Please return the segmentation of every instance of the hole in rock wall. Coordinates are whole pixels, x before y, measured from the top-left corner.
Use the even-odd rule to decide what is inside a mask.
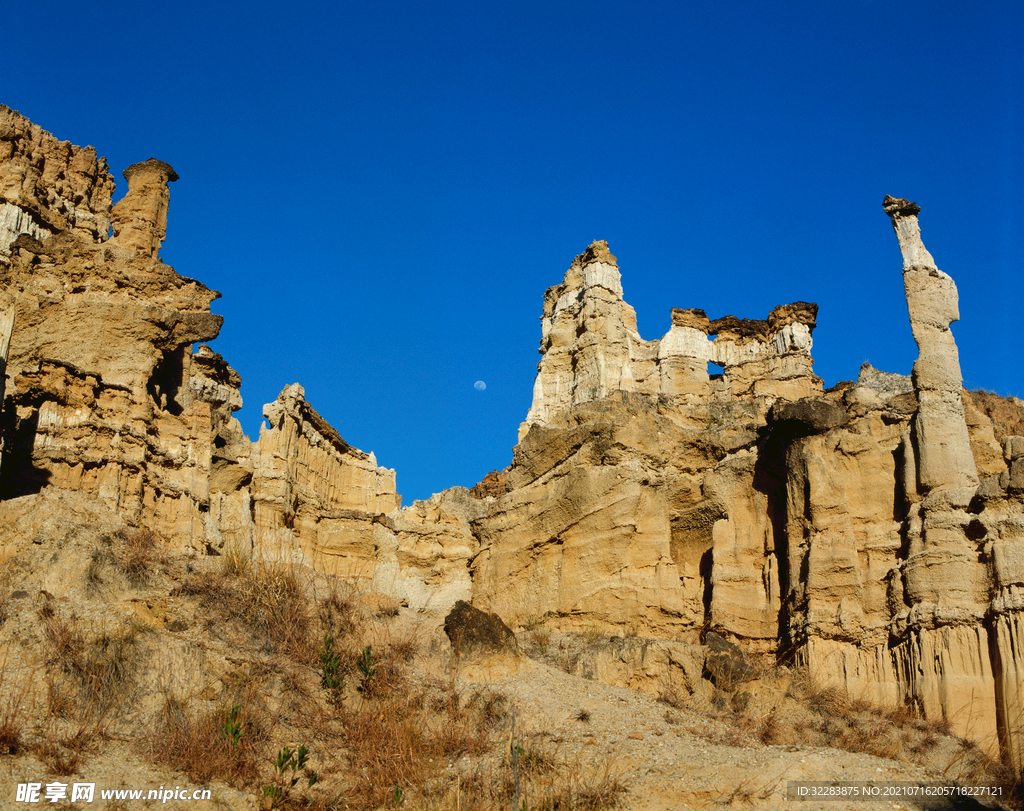
[[[12,399],[8,401],[3,413],[3,452],[0,464],[0,500],[38,493],[50,482],[51,472],[33,465],[33,450],[38,426],[39,414],[38,409],[33,409],[29,417],[18,419]]]
[[[147,386],[149,393],[157,407],[174,415],[180,415],[183,409],[182,405],[178,400],[185,381],[185,368],[188,360],[186,356],[189,351],[190,347],[184,346],[166,354],[154,369]]]
[[[972,519],[966,528],[965,532],[968,539],[972,541],[977,541],[986,537],[987,533],[986,527],[977,519]]]
[[[703,585],[702,598],[704,613],[705,625],[710,620],[711,614],[712,590],[713,548],[709,548],[702,556],[700,560],[699,571]]]
[[[707,368],[708,375],[711,380],[724,380],[724,371],[721,365],[712,361],[708,361]]]

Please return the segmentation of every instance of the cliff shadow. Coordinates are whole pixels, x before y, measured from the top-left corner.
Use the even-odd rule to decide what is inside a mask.
[[[39,409],[34,409],[29,417],[18,419],[15,405],[12,399],[5,400],[0,428],[3,444],[2,455],[0,455],[0,501],[38,493],[50,483],[51,475],[50,471],[33,464],[33,454],[39,419]]]
[[[786,530],[787,524],[787,458],[791,444],[800,434],[784,424],[763,428],[763,433],[758,444],[758,455],[754,470],[753,488],[765,496],[767,507],[767,516],[771,526],[779,583],[779,608],[777,632],[777,657],[780,662],[791,657],[794,651],[790,630],[790,617],[791,613],[790,594],[793,575],[790,571],[790,545]]]

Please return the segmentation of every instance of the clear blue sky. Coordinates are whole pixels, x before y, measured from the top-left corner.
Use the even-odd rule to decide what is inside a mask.
[[[954,326],[967,385],[1024,397],[1024,342],[1019,319],[1024,303],[1024,3],[760,2],[470,2],[24,3],[0,0],[4,50],[0,99],[62,139],[98,147],[119,179],[125,166],[152,156],[170,162],[182,178],[173,185],[165,262],[224,293],[213,309],[226,317],[215,346],[243,376],[242,426],[256,438],[262,405],[294,381],[347,440],[395,470],[406,503],[455,484],[469,485],[510,461],[517,428],[531,402],[544,289],[560,281],[572,258],[596,238],[609,239],[645,339],[665,334],[672,306],[762,319],[775,304],[806,299],[820,304],[814,354],[826,386],[855,376],[862,361],[908,374],[916,354],[907,319],[898,246],[880,202],[886,193],[918,201],[925,245],[959,285],[962,322]]]

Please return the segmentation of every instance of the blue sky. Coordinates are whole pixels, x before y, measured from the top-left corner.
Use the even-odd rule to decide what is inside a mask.
[[[886,193],[918,201],[925,245],[959,286],[961,322],[954,326],[966,384],[1024,397],[1024,343],[1018,318],[1024,299],[1024,4],[845,2],[732,3],[642,2],[321,2],[24,4],[0,0],[5,56],[0,99],[64,140],[96,146],[118,178],[128,164],[156,156],[176,168],[164,262],[224,293],[213,309],[226,317],[215,346],[242,375],[245,406],[237,416],[255,439],[263,405],[294,381],[347,440],[395,470],[406,503],[506,466],[532,396],[543,293],[593,239],[608,239],[646,340],[668,331],[670,307],[701,307],[710,314],[763,318],[775,304],[805,299],[820,304],[814,356],[825,385],[855,377],[861,362],[908,374],[916,354],[907,319],[898,246],[880,202]]]

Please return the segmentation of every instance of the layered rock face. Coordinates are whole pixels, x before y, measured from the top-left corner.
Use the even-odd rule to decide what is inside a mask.
[[[9,263],[4,274],[6,295],[10,298],[13,324],[7,357],[2,490],[5,498],[36,492],[45,484],[99,495],[112,509],[138,520],[146,513],[157,528],[193,545],[200,541],[208,495],[213,426],[225,424],[241,400],[218,402],[197,382],[206,377],[200,363],[193,369],[192,343],[214,339],[223,319],[210,313],[210,303],[220,294],[181,276],[155,258],[106,241],[106,232],[68,229],[39,240],[23,233],[7,245]],[[104,194],[108,207],[94,213],[104,223],[109,216],[109,191]],[[70,147],[69,166],[86,160]],[[112,186],[104,170],[96,186]],[[29,207],[25,215],[35,217],[39,212]],[[93,151],[85,154],[97,166]]]
[[[672,310],[672,330],[659,341],[644,342],[636,332],[634,312],[622,301],[617,261],[600,242],[575,259],[562,285],[549,289],[544,302],[542,353],[533,401],[505,483],[484,515],[468,522],[481,547],[472,564],[473,601],[514,620],[546,615],[561,630],[610,626],[687,643],[708,627],[750,649],[775,652],[808,665],[815,678],[885,704],[911,702],[931,717],[945,717],[956,730],[1019,763],[1021,745],[1014,718],[1021,713],[1018,553],[1024,510],[1015,476],[1020,440],[1006,433],[1021,423],[1015,401],[962,393],[957,351],[948,325],[957,317],[955,286],[924,250],[913,204],[886,198],[903,255],[908,307],[920,354],[912,376],[888,374],[865,365],[856,382],[822,393],[808,350],[817,307],[802,303],[777,307],[764,322],[725,317],[712,321],[699,309]],[[722,379],[707,378],[708,360],[722,364]]]
[[[821,381],[812,373],[811,338],[818,307],[805,301],[776,307],[764,321],[726,316],[712,320],[700,309],[672,309],[670,330],[661,340],[645,341],[637,333],[635,312],[624,302],[618,264],[605,242],[598,241],[573,261],[562,283],[545,292],[541,348],[534,398],[506,477],[506,490],[470,528],[481,544],[472,569],[474,600],[507,617],[554,616],[562,627],[630,627],[647,635],[691,639],[709,622],[760,649],[774,649],[778,637],[781,593],[777,548],[779,520],[772,512],[785,487],[780,474],[760,458],[766,415],[775,401],[821,394]],[[709,361],[722,367],[722,375],[708,376]]]
[[[531,408],[519,433],[521,441],[532,425],[545,425],[576,404],[620,395],[624,392],[650,396],[711,395],[718,393],[796,398],[821,391],[821,381],[811,372],[810,346],[818,306],[802,302],[776,307],[765,321],[726,317],[711,321],[701,309],[672,310],[672,329],[660,340],[644,341],[637,332],[635,311],[624,301],[618,262],[605,241],[596,241],[572,263],[562,283],[545,292],[542,322],[541,355]],[[706,371],[709,361],[724,368],[721,379],[712,380]]]
[[[241,407],[240,376],[204,342],[217,337],[222,319],[209,311],[218,294],[160,262],[174,170],[154,158],[126,169],[129,193],[112,209],[113,180],[94,150],[60,142],[9,109],[0,107],[0,368],[4,375],[0,496],[24,515],[41,492],[82,498],[162,534],[171,545],[213,555],[232,549],[308,564],[424,612],[445,615],[461,599],[515,624],[543,616],[560,631],[584,630],[623,638],[578,661],[581,672],[660,690],[692,691],[708,661],[701,643],[740,646],[804,663],[818,680],[884,703],[913,703],[1020,766],[1024,758],[1017,720],[1024,708],[1024,402],[963,390],[951,324],[958,316],[954,282],[937,268],[921,241],[916,205],[893,197],[884,201],[901,248],[909,317],[920,355],[910,377],[863,367],[857,380],[823,392],[809,351],[818,308],[804,301],[778,306],[764,319],[710,318],[700,309],[671,309],[671,329],[659,340],[643,341],[623,292],[618,262],[604,242],[594,242],[544,296],[540,363],[532,402],[510,465],[472,489],[453,488],[402,509],[393,472],[346,443],[291,384],[265,409],[260,438],[252,443],[232,414]]]
[[[10,108],[0,104],[0,264],[10,256],[10,243],[21,233],[38,239],[51,234],[68,231],[92,241],[105,241],[110,227],[111,199],[114,183],[103,158],[98,158],[93,147],[80,148],[59,140]]]
[[[352,448],[305,402],[301,386],[288,387],[266,413],[271,425],[254,444],[231,415],[241,407],[240,376],[207,345],[194,346],[217,337],[223,319],[209,310],[218,293],[175,272],[157,257],[166,232],[170,183],[178,178],[170,165],[153,158],[125,169],[129,193],[111,208],[112,176],[94,150],[61,142],[7,107],[0,107],[0,354],[5,372],[0,493],[4,499],[33,495],[45,486],[91,494],[129,522],[147,525],[177,547],[217,553],[229,546],[322,561],[326,568],[371,581],[386,548],[391,549],[390,568],[397,570],[394,539],[379,541],[380,516],[398,508],[393,472],[378,467],[372,457]],[[354,550],[338,565],[337,545]]]
[[[771,433],[785,447],[787,542],[791,575],[787,604],[790,642],[818,679],[843,685],[850,692],[890,703],[910,701],[931,717],[945,717],[958,732],[1019,763],[1020,665],[1016,592],[1020,585],[1014,544],[1020,536],[1024,504],[1011,490],[1016,438],[995,439],[1003,431],[962,392],[959,362],[949,323],[957,318],[956,288],[951,278],[937,269],[921,241],[917,205],[887,196],[884,207],[892,219],[904,260],[904,277],[911,323],[920,354],[912,378],[912,390],[870,368],[845,392],[835,420],[814,420],[796,411],[818,405],[804,401],[781,408]],[[978,487],[978,470],[989,477]]]
[[[264,407],[264,415],[270,426],[262,425],[259,441],[252,446],[253,478],[248,490],[253,506],[253,543],[267,555],[293,558],[321,570],[353,580],[372,591],[391,593],[398,575],[397,540],[386,524],[385,516],[399,508],[394,471],[379,468],[373,455],[351,448],[305,399],[302,387],[296,384],[286,387],[275,402]]]

